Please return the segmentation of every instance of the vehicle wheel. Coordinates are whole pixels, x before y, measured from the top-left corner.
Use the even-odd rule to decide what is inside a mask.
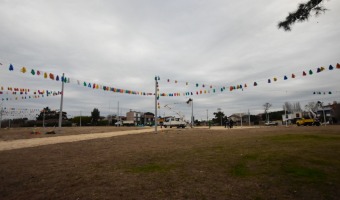
[[[297,122],[297,126],[300,126],[299,122],[298,124]]]
[[[167,128],[167,126],[164,126],[164,128]]]
[[[172,128],[172,126],[168,127],[171,128]]]

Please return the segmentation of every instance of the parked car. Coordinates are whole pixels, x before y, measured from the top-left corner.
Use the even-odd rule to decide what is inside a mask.
[[[276,122],[269,121],[264,123],[266,124],[264,125],[269,126],[276,126],[279,124]]]

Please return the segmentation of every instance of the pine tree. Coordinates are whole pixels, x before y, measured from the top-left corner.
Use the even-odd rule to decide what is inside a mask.
[[[278,27],[279,29],[282,28],[286,31],[291,31],[291,27],[296,21],[301,22],[308,20],[308,19],[311,15],[311,12],[315,12],[313,13],[317,16],[326,11],[327,9],[322,5],[320,4],[325,0],[310,0],[306,3],[303,3],[299,4],[298,8],[295,12],[291,13],[287,16],[285,20],[278,23]]]

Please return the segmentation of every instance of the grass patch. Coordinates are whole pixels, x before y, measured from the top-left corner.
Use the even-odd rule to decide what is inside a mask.
[[[339,136],[321,135],[303,134],[284,134],[286,135],[270,136],[270,138],[271,140],[276,141],[293,141],[310,140],[319,141],[336,140],[340,140],[340,138]]]
[[[241,162],[242,163],[239,163],[236,165],[232,167],[231,172],[232,175],[238,177],[246,177],[250,175],[249,169],[247,167],[245,163]]]
[[[304,182],[318,182],[322,183],[325,178],[326,178],[326,174],[321,170],[313,168],[299,166],[289,165],[288,166],[284,166],[283,169],[284,173],[294,178]]]

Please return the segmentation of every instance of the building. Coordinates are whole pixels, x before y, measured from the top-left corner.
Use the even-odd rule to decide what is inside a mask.
[[[146,113],[134,111],[130,110],[130,111],[126,113],[126,120],[128,121],[132,121],[136,124],[134,125],[153,125],[155,121],[154,120],[154,114],[150,112],[146,112]]]

